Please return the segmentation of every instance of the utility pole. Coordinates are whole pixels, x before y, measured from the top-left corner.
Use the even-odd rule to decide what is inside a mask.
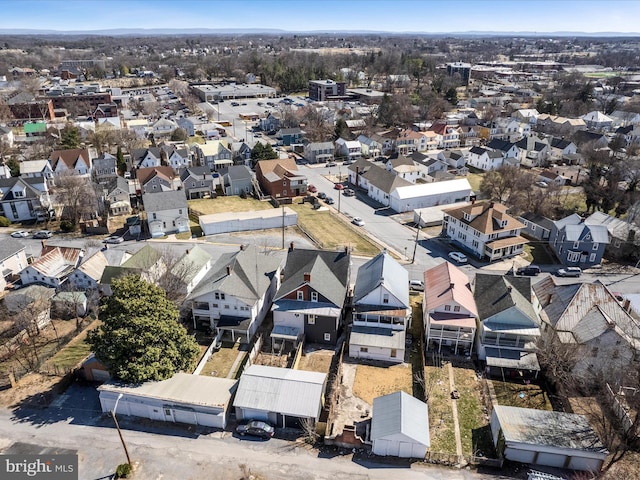
[[[286,248],[285,247],[285,209],[283,204],[282,206],[282,249]]]
[[[416,236],[415,240],[414,247],[413,255],[411,263],[413,264],[415,261],[416,254],[419,237],[421,220],[421,212],[419,215],[419,219],[416,228]]]
[[[132,462],[125,442],[120,428],[115,413],[116,408],[119,401],[124,394],[120,393],[115,403],[113,410],[111,410],[111,415],[113,419],[117,429],[121,442],[125,452],[128,464],[132,467]]]

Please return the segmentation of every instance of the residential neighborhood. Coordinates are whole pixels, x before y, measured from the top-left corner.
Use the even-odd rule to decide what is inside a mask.
[[[187,458],[187,439],[198,450],[211,441],[214,461],[240,462],[232,478],[327,478],[285,473],[257,463],[263,455],[290,463],[293,450],[303,461],[331,463],[326,475],[374,478],[512,478],[536,480],[633,478],[639,468],[640,402],[640,85],[636,37],[457,36],[338,34],[194,34],[79,37],[3,34],[0,23],[0,455],[54,453],[47,431],[28,433],[40,423],[89,434],[81,443],[73,434],[58,447],[80,458],[79,478],[159,478],[145,448],[170,442]],[[125,452],[115,464],[87,461],[100,436]],[[5,441],[5,427],[20,432]]]

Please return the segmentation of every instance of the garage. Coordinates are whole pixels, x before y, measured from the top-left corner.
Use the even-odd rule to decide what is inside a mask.
[[[374,454],[382,456],[390,456],[406,458],[424,458],[430,445],[428,414],[428,408],[425,403],[404,392],[400,391],[373,399],[373,407],[371,433],[372,449]]]
[[[260,230],[293,226],[297,224],[297,213],[289,207],[285,207],[282,209],[225,213],[202,215],[199,218],[199,223],[205,235],[211,235],[232,232]]]
[[[237,382],[233,380],[178,373],[169,379],[157,382],[147,382],[137,386],[124,385],[114,382],[107,383],[99,387],[101,408],[103,412],[110,412],[115,409],[116,415],[126,415],[160,421],[198,425],[224,429],[227,423],[229,403]]]
[[[491,428],[494,444],[499,455],[510,461],[592,472],[599,472],[608,452],[584,416],[570,413],[548,411],[496,405],[491,416]]]

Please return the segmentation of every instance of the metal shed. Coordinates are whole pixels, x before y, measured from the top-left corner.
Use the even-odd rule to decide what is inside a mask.
[[[208,377],[177,372],[172,378],[157,382],[146,382],[138,386],[132,386],[113,383],[105,384],[99,387],[101,408],[103,412],[109,412],[117,408],[116,414],[130,415],[153,420],[200,425],[225,429],[227,418],[227,409],[236,384],[235,380]]]
[[[561,468],[594,472],[599,472],[608,452],[584,416],[575,414],[496,405],[492,413],[491,422],[492,438],[498,454],[509,460],[524,463],[551,466]]]
[[[394,456],[408,458],[424,458],[430,445],[430,440],[428,414],[428,406],[423,402],[402,391],[375,398],[373,403],[372,426],[371,430],[372,450],[374,454],[384,456]]]

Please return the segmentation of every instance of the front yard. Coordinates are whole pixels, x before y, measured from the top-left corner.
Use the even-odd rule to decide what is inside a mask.
[[[413,388],[413,382],[411,364],[403,364],[388,366],[357,365],[356,374],[353,389],[354,395],[371,405],[374,398],[399,391],[404,391],[412,396]]]

